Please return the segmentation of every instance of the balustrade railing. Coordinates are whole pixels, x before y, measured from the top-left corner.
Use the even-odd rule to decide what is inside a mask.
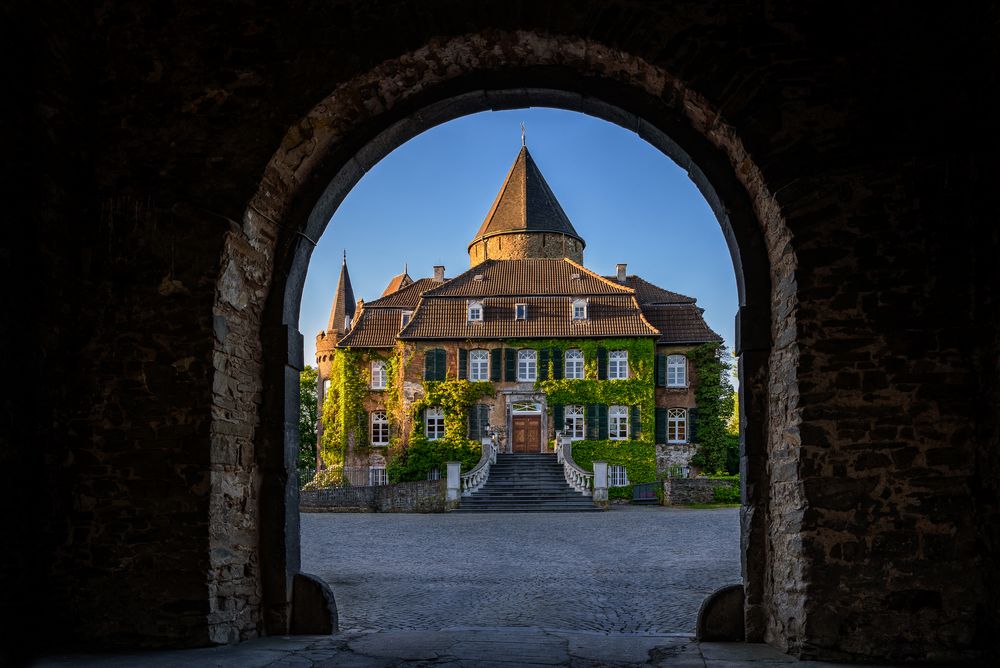
[[[491,466],[496,462],[498,450],[495,443],[491,440],[482,442],[482,454],[478,463],[467,473],[461,475],[461,480],[462,496],[468,496],[472,494],[482,487],[488,479]]]
[[[575,490],[588,496],[593,496],[593,488],[594,474],[586,471],[576,464],[572,456],[572,441],[568,438],[563,437],[559,439],[559,446],[557,450],[557,461],[563,466],[565,479],[570,486]]]

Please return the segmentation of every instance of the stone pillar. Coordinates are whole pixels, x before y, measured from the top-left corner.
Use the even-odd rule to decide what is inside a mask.
[[[662,482],[663,488],[663,492],[662,505],[668,506],[671,505],[672,493],[672,480],[669,476],[664,478]]]
[[[608,491],[607,462],[599,461],[593,462],[594,479],[593,500],[596,505],[603,508],[608,508]]]
[[[460,472],[461,466],[461,462],[447,462],[447,489],[446,502],[449,507],[458,504],[461,494],[461,476]]]

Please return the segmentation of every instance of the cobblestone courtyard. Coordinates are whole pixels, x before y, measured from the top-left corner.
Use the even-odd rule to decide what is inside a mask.
[[[740,581],[738,509],[697,510],[619,506],[606,513],[526,514],[302,514],[302,569],[326,579],[336,595],[342,630],[431,629],[526,626],[543,628],[621,633],[693,632],[698,608],[706,595],[720,586]]]

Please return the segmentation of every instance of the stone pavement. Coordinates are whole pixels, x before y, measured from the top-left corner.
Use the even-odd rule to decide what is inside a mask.
[[[633,634],[693,633],[698,609],[705,597],[719,587],[740,581],[738,509],[695,510],[654,507],[615,506],[607,513],[399,514],[302,514],[302,571],[320,576],[329,583],[336,597],[342,630],[439,630],[452,627],[531,627]]]
[[[334,636],[307,636],[264,638],[233,646],[189,650],[93,656],[56,656],[35,664],[39,668],[357,668],[410,667],[491,668],[521,666],[569,666],[573,668],[624,668],[634,666],[690,668],[731,668],[741,666],[760,668],[806,664],[812,668],[823,668],[838,665],[820,662],[799,662],[765,645],[719,643],[696,643],[688,636],[676,634],[654,636],[557,631],[529,628],[495,628],[491,629],[455,629],[443,631],[393,631],[344,633]]]

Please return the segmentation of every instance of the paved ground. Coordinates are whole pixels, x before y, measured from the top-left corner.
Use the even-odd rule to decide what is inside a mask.
[[[721,586],[740,581],[738,509],[697,510],[619,506],[606,513],[445,514],[302,514],[302,569],[330,582],[336,598],[343,630],[444,630],[459,627],[518,627],[634,634],[693,632],[698,608],[707,594]]]

